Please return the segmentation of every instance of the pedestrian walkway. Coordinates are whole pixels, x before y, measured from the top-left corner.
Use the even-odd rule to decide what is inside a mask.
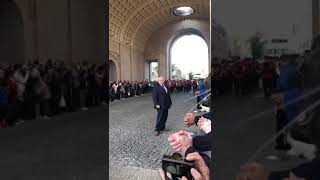
[[[152,97],[147,95],[110,104],[109,123],[109,149],[110,147],[109,158],[110,165],[109,172],[113,179],[133,179],[143,179],[147,180],[154,179],[160,179],[157,170],[161,165],[161,159],[164,154],[172,154],[173,152],[170,148],[167,139],[169,135],[181,130],[185,130],[193,132],[197,132],[197,127],[186,128],[183,122],[183,118],[186,113],[191,110],[196,101],[192,93],[180,93],[171,95],[173,103],[172,107],[170,110],[166,126],[170,131],[161,133],[160,136],[154,136],[155,120],[156,113],[153,107]]]

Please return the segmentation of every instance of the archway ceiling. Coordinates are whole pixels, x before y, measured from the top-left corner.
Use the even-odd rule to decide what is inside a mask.
[[[210,10],[209,7],[209,0],[109,0],[109,39],[112,39],[118,42],[120,42],[138,49],[144,50],[147,41],[154,31],[163,26],[170,23],[184,19],[209,19]],[[172,15],[172,9],[179,6],[190,6],[194,8],[195,12],[193,15],[185,17],[177,17]]]

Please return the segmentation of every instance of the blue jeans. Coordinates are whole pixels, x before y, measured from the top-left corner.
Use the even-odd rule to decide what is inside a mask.
[[[285,109],[287,113],[287,116],[288,122],[291,122],[300,112],[302,104],[302,99],[298,100],[297,99],[302,97],[303,95],[303,94],[302,90],[298,89],[293,89],[295,90],[285,91],[284,93],[284,97]]]

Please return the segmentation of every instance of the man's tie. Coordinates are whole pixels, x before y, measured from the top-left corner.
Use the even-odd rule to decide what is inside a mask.
[[[167,94],[167,90],[165,86],[163,85],[161,85],[164,89]]]

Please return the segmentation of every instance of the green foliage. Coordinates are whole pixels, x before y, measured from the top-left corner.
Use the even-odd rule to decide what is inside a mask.
[[[192,80],[194,76],[195,75],[191,72],[188,73],[189,79],[190,80]]]
[[[263,40],[263,34],[258,32],[256,32],[250,39],[249,37],[248,43],[249,41],[251,52],[252,58],[256,60],[257,59],[261,58],[264,54],[265,44],[268,42],[264,41]]]
[[[177,65],[176,64],[172,64],[171,69],[172,73],[173,72],[177,70]]]

